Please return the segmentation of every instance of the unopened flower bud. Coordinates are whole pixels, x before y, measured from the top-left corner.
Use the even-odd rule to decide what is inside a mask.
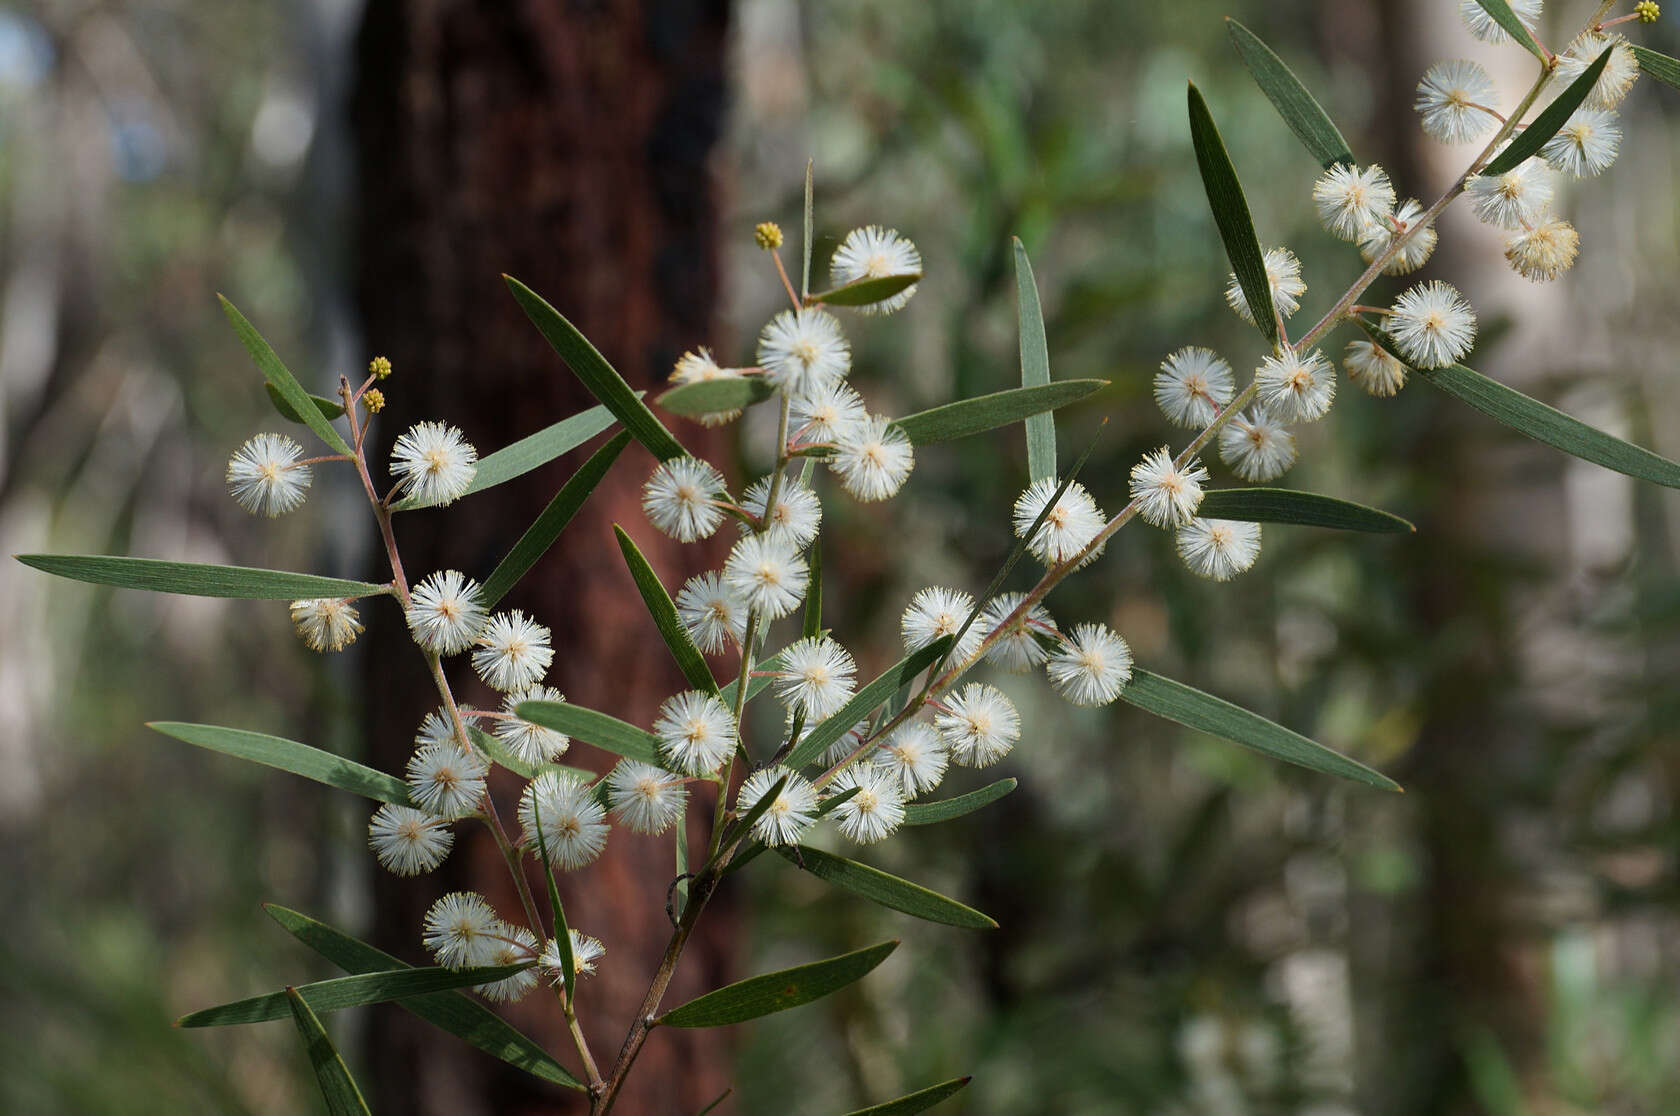
[[[377,413],[383,410],[385,403],[385,398],[379,389],[369,389],[362,397],[365,408],[370,413]]]
[[[377,378],[382,380],[392,374],[393,368],[391,361],[386,356],[377,356],[370,361],[369,372]]]
[[[768,222],[762,222],[755,226],[754,239],[757,246],[761,249],[769,251],[779,248],[783,242],[783,235],[778,223]]]

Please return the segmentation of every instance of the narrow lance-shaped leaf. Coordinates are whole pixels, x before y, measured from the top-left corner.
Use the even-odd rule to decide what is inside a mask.
[[[802,630],[802,638],[815,638],[822,630],[822,574],[821,541],[819,537],[813,540],[808,555],[808,586],[803,617]]]
[[[540,815],[540,795],[532,794],[532,826],[537,835],[540,864],[545,880],[553,922],[553,934],[560,958],[562,978],[566,1003],[572,1003],[574,998],[575,962],[568,924],[563,909],[550,859],[547,853],[545,836]]]
[[[814,160],[808,159],[805,175],[803,205],[803,230],[801,288],[800,293],[802,299],[808,297],[810,292],[810,279],[814,242],[813,186],[814,170]]]
[[[264,383],[265,391],[274,409],[284,418],[294,423],[305,424],[307,420],[293,408],[291,404],[273,383]],[[342,404],[333,400],[310,394],[306,396],[321,415],[329,421],[340,417],[344,412]]]
[[[865,976],[890,955],[899,943],[893,940],[846,954],[750,978],[713,991],[672,1010],[659,1018],[659,1024],[683,1027],[709,1027],[738,1023],[809,1003],[849,985]]]
[[[1226,23],[1235,48],[1261,89],[1290,128],[1326,170],[1337,164],[1353,165],[1355,161],[1346,141],[1328,115],[1284,62],[1259,37],[1238,21],[1227,17]]]
[[[311,430],[339,454],[351,455],[351,448],[323,414],[312,403],[308,394],[253,325],[224,296],[218,295],[223,311],[241,342],[268,382]]]
[[[850,307],[869,305],[891,298],[919,281],[923,276],[919,273],[902,274],[863,278],[841,286],[807,296],[805,301],[809,304],[821,303],[833,306]]]
[[[918,446],[950,441],[1009,425],[1024,420],[1029,424],[1055,410],[1079,401],[1108,386],[1108,381],[1097,379],[1079,379],[1011,389],[946,404],[895,420],[895,424]],[[1053,476],[1054,454],[1049,458]]]
[[[674,828],[674,844],[676,881],[672,887],[674,910],[679,919],[686,907],[689,891],[689,854],[686,813],[679,816]]]
[[[1018,326],[1022,389],[1042,388],[1050,384],[1051,379],[1046,331],[1036,283],[1028,256],[1021,239],[1012,237],[1017,291]],[[1034,414],[1025,420],[1029,483],[1057,476],[1055,427],[1053,417],[1047,412]]]
[[[531,1038],[525,1036],[483,1005],[454,990],[396,1001],[397,1006],[503,1061],[537,1077],[574,1089],[583,1089],[584,1085]],[[365,973],[404,968],[406,963],[326,924],[290,909],[272,904],[264,904],[265,911],[298,940],[340,968],[352,973]]]
[[[971,792],[945,799],[906,804],[903,824],[911,826],[932,824],[951,820],[976,811],[1012,792],[1018,786],[1015,778],[1006,778]]]
[[[307,598],[357,598],[390,593],[390,587],[357,581],[308,574],[244,567],[186,563],[124,556],[27,554],[15,556],[20,562],[47,573],[77,581],[145,591],[222,598],[276,600]]]
[[[718,686],[704,658],[681,620],[674,603],[658,577],[629,536],[615,523],[614,530],[622,554],[638,590],[660,635],[688,682],[695,688],[714,695],[718,693]]]
[[[987,915],[931,890],[867,865],[801,845],[796,853],[785,847],[775,849],[785,859],[811,874],[840,889],[870,900],[878,904],[927,921],[969,929],[996,929],[997,923]]]
[[[1199,90],[1193,83],[1188,86],[1188,105],[1192,142],[1211,210],[1231,265],[1257,326],[1265,338],[1275,344],[1277,340],[1277,324],[1262,252],[1254,228],[1251,214],[1239,181],[1217,127]]]
[[[492,982],[529,968],[528,964],[454,970],[442,968],[400,968],[336,978],[296,987],[296,991],[315,1012],[328,1012]],[[191,1028],[257,1023],[285,1018],[289,1013],[287,992],[276,992],[196,1011],[178,1019],[177,1026]]]
[[[1510,171],[1535,154],[1567,124],[1570,118],[1592,90],[1609,59],[1612,50],[1607,49],[1543,111],[1478,173],[1487,176],[1498,176]]]
[[[663,762],[658,754],[657,739],[652,733],[605,714],[566,702],[529,701],[518,704],[514,712],[523,720],[559,731],[609,752],[656,766],[662,766]]]
[[[1635,478],[1671,488],[1680,488],[1680,464],[1613,436],[1460,364],[1439,369],[1417,370],[1425,381],[1521,434],[1584,460]],[[1372,339],[1398,357],[1393,341],[1382,331],[1366,326],[1366,332]]]
[[[686,451],[591,343],[562,315],[528,287],[510,276],[503,277],[518,302],[549,343],[594,396],[613,413],[626,429],[660,461],[685,455]]]
[[[967,1076],[947,1081],[884,1103],[853,1111],[845,1116],[915,1116],[952,1096],[968,1085],[972,1078]]]
[[[773,396],[776,388],[760,374],[691,382],[674,387],[657,397],[656,402],[667,411],[687,417],[694,417],[743,409]]]
[[[1680,90],[1680,60],[1635,44],[1632,49],[1641,69],[1653,77],[1675,89]]]
[[[621,432],[595,452],[565,484],[485,581],[482,592],[486,607],[491,608],[512,589],[554,542],[601,481],[629,441],[630,434]]]
[[[1403,533],[1415,531],[1415,527],[1408,521],[1390,513],[1353,502],[1319,494],[1272,488],[1213,489],[1206,492],[1196,514],[1202,518],[1288,524],[1377,533]]]
[[[835,743],[859,721],[890,699],[896,690],[943,656],[951,645],[951,637],[943,637],[907,656],[863,687],[834,714],[817,725],[786,759],[787,766],[796,769],[810,763]]]
[[[1388,790],[1400,790],[1399,785],[1373,769],[1240,707],[1176,681],[1139,669],[1121,692],[1120,698],[1150,713],[1233,742],[1288,763]]]
[[[596,406],[545,428],[479,459],[473,480],[463,495],[477,493],[517,478],[571,451],[612,426],[615,421],[613,413],[603,406]],[[394,503],[393,510],[399,511],[426,506],[411,496]]]
[[[1544,62],[1546,56],[1533,36],[1517,17],[1506,0],[1475,0],[1479,5],[1514,41]]]
[[[341,1056],[331,1041],[320,1021],[296,988],[288,987],[286,993],[292,1016],[305,1045],[305,1049],[330,1116],[371,1116],[367,1105]]]
[[[411,806],[407,784],[402,780],[333,753],[290,740],[260,733],[209,725],[174,722],[149,722],[147,728],[195,746],[288,772],[377,801]]]

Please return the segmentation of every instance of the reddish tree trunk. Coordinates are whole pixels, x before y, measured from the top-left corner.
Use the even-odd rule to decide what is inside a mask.
[[[572,319],[635,387],[653,387],[684,348],[712,340],[718,265],[717,204],[707,165],[724,112],[725,2],[632,4],[370,0],[360,37],[354,111],[360,161],[359,300],[370,348],[395,362],[379,431],[383,446],[414,420],[436,418],[455,423],[485,453],[594,403],[527,320],[499,277],[515,274]],[[620,561],[609,524],[623,521],[671,584],[696,570],[703,555],[679,551],[641,526],[637,491],[652,462],[633,446],[549,554],[503,604],[528,610],[553,629],[557,657],[549,680],[581,703],[645,724],[659,701],[682,687]],[[671,842],[615,830],[601,863],[561,882],[571,924],[608,944],[603,972],[585,983],[581,1009],[596,1060],[609,1066],[669,932],[663,893],[674,872]],[[582,1110],[578,1096],[551,1088],[397,1012],[380,1012],[370,1029],[374,1085],[383,1111],[535,1113]],[[399,516],[398,537],[411,578],[448,567],[485,577],[581,459],[579,454],[447,509]],[[506,916],[520,909],[492,843],[463,825],[455,853],[440,872],[411,882],[380,875],[374,933],[385,948],[416,959],[422,913],[439,894],[457,888],[483,889]],[[435,694],[399,625],[368,633],[366,690],[370,751],[380,767],[399,771]],[[638,1064],[620,1112],[697,1111],[726,1088],[726,1050],[717,1034],[656,1034]],[[675,1002],[726,979],[728,911],[707,918],[671,989]],[[582,1076],[552,996],[534,995],[506,1013]],[[459,695],[474,705],[493,701],[460,660],[452,671]],[[503,817],[512,818],[515,783],[493,784]],[[600,767],[605,762],[580,745],[567,760]]]

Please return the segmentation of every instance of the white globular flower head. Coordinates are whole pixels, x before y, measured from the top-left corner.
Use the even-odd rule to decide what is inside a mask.
[[[1180,528],[1177,535],[1177,545],[1180,556],[1193,572],[1216,581],[1229,580],[1252,566],[1259,553],[1261,535],[1260,526],[1253,522],[1196,518]]]
[[[671,382],[679,385],[723,379],[734,379],[742,377],[742,371],[738,369],[723,368],[717,363],[709,349],[702,347],[685,353],[677,361],[669,378]],[[743,413],[739,408],[726,411],[706,413],[696,417],[702,424],[709,427],[722,425],[737,418]]]
[[[1020,615],[1010,620],[1026,599],[1026,594],[1018,592],[999,593],[988,603],[976,627],[983,627],[986,634],[998,633],[987,652],[987,660],[1004,670],[1013,673],[1026,673],[1044,662],[1049,653],[1043,642],[1055,639],[1059,631],[1054,620],[1042,604],[1035,604]]]
[[[1617,156],[1621,139],[1621,130],[1616,112],[1583,107],[1577,110],[1559,131],[1541,147],[1540,156],[1549,166],[1562,173],[1578,178],[1597,176],[1613,164]]]
[[[783,845],[795,843],[816,821],[817,796],[812,784],[801,775],[780,765],[753,772],[743,783],[737,794],[736,813],[743,817],[785,776],[786,780],[776,797],[754,823],[752,833],[767,845]]]
[[[605,846],[610,828],[605,820],[605,812],[591,787],[581,778],[568,772],[549,770],[541,773],[526,787],[520,798],[518,814],[526,846],[533,851],[545,847],[550,865],[565,870],[577,869],[594,861]],[[537,836],[540,824],[541,842]]]
[[[1129,646],[1123,638],[1104,625],[1087,623],[1074,626],[1059,649],[1047,662],[1046,671],[1052,685],[1068,702],[1083,706],[1099,706],[1112,702],[1131,679],[1133,658]]]
[[[496,934],[494,946],[488,950],[486,964],[497,967],[518,964],[530,965],[538,961],[540,954],[539,946],[534,934],[526,928],[501,923]],[[538,978],[536,969],[530,966],[499,980],[473,986],[473,990],[491,1001],[512,1002],[522,998],[536,986]]]
[[[1252,483],[1265,483],[1281,476],[1295,463],[1297,450],[1294,436],[1283,423],[1262,409],[1255,409],[1233,417],[1220,431],[1220,458],[1241,478]]]
[[[1505,43],[1509,37],[1505,31],[1487,12],[1477,0],[1460,0],[1459,4],[1461,17],[1470,33],[1477,39],[1494,44]],[[1537,27],[1544,0],[1510,0],[1510,8],[1525,28],[1533,32]]]
[[[481,590],[477,583],[454,569],[431,574],[413,589],[404,616],[414,639],[423,649],[443,655],[458,654],[474,645],[488,618]]]
[[[690,456],[681,456],[660,462],[643,487],[642,505],[650,523],[661,532],[682,542],[690,542],[708,537],[717,530],[724,518],[724,512],[715,503],[725,489],[724,478],[712,464]]]
[[[900,781],[895,773],[876,766],[856,764],[839,773],[830,787],[837,794],[856,788],[854,795],[831,810],[837,826],[844,836],[860,844],[876,843],[897,830],[904,820],[904,797]]]
[[[687,802],[687,791],[682,778],[649,764],[626,759],[620,761],[607,776],[607,794],[610,805],[621,821],[636,833],[661,834],[682,818]]]
[[[1174,527],[1189,519],[1199,506],[1203,495],[1202,484],[1209,476],[1208,471],[1194,458],[1181,469],[1175,466],[1169,448],[1164,447],[1148,454],[1130,471],[1130,492],[1132,499],[1138,502],[1138,512],[1146,522],[1158,527]]]
[[[956,635],[974,611],[975,599],[965,592],[941,587],[928,587],[918,591],[902,614],[900,627],[906,653],[911,654],[943,637]],[[953,662],[964,662],[971,658],[985,634],[985,630],[978,618],[970,625],[950,655]]]
[[[941,711],[936,714],[935,727],[948,746],[952,760],[964,766],[983,767],[993,764],[1009,753],[1020,735],[1019,715],[1014,706],[1002,692],[985,683],[970,683],[959,692],[947,698]]]
[[[1234,381],[1232,367],[1212,349],[1191,346],[1175,351],[1162,361],[1153,386],[1154,398],[1169,421],[1180,426],[1196,428],[1209,425],[1234,394]]]
[[[476,476],[478,454],[459,429],[442,422],[420,422],[399,437],[393,447],[390,472],[407,495],[422,506],[443,506],[451,503],[466,493]]]
[[[1499,175],[1479,174],[1471,177],[1466,190],[1476,218],[1484,223],[1507,229],[1520,229],[1531,225],[1542,218],[1549,211],[1554,195],[1554,184],[1546,163],[1530,157],[1511,170]]]
[[[784,475],[778,491],[776,504],[769,514],[765,532],[779,537],[802,549],[809,545],[819,532],[822,515],[821,503],[814,491],[790,471]],[[741,507],[763,519],[773,479],[771,475],[760,478],[748,487],[742,497]],[[752,530],[744,521],[741,525],[743,532]]]
[[[1259,403],[1270,413],[1287,422],[1303,422],[1317,420],[1327,413],[1334,399],[1335,391],[1334,368],[1317,349],[1304,356],[1294,349],[1285,349],[1281,353],[1265,358],[1256,374]]]
[[[1029,550],[1047,565],[1057,565],[1072,558],[1093,541],[1106,524],[1106,517],[1084,486],[1074,480],[1051,506],[1051,499],[1061,484],[1056,478],[1043,478],[1030,485],[1016,501],[1013,510],[1013,523],[1016,536],[1024,539],[1042,514],[1043,520],[1029,541]],[[1081,565],[1089,563],[1101,553],[1100,547],[1085,557]]]
[[[836,317],[821,309],[805,308],[797,310],[784,310],[775,315],[762,331],[758,340],[757,360],[768,382],[790,396],[797,397],[846,376],[851,366],[850,348]]]
[[[1506,244],[1505,255],[1513,268],[1526,279],[1535,282],[1553,281],[1574,264],[1579,246],[1579,234],[1569,222],[1559,219],[1548,219],[1516,235]]]
[[[1421,116],[1421,124],[1426,134],[1442,142],[1456,144],[1473,141],[1494,126],[1496,120],[1488,110],[1496,96],[1494,84],[1486,69],[1473,61],[1457,59],[1437,63],[1431,66],[1418,86],[1414,106]]]
[[[722,576],[724,586],[739,597],[749,609],[757,610],[765,620],[775,620],[793,611],[804,597],[808,587],[809,570],[795,546],[787,540],[770,535],[751,535],[738,540],[725,563]]]
[[[851,697],[855,689],[856,664],[853,658],[840,644],[825,636],[803,638],[782,651],[775,685],[778,698],[793,712],[803,710],[808,720],[814,723],[835,714]]]
[[[1405,385],[1408,371],[1404,363],[1380,346],[1368,340],[1358,339],[1349,343],[1344,355],[1343,366],[1350,380],[1375,397],[1392,397]]]
[[[679,617],[700,651],[709,654],[719,653],[731,644],[738,645],[744,637],[748,618],[748,608],[741,595],[726,585],[718,572],[707,572],[690,578],[679,592],[675,603]]]
[[[807,444],[834,443],[868,418],[865,404],[859,394],[841,379],[814,386],[790,400],[791,441]]]
[[[363,630],[357,610],[349,599],[327,598],[295,600],[290,605],[290,617],[296,631],[310,649],[319,652],[338,651],[352,643]]]
[[[734,753],[737,742],[737,728],[731,711],[718,697],[699,691],[685,691],[666,700],[661,706],[653,730],[658,742],[660,754],[672,769],[693,775],[709,775]]]
[[[872,225],[852,230],[841,243],[831,260],[830,272],[833,285],[839,287],[861,280],[921,274],[923,267],[922,258],[914,243],[894,230]],[[917,284],[912,284],[886,299],[857,307],[864,314],[891,314],[906,305],[915,292]]]
[[[949,761],[949,749],[943,738],[925,722],[913,721],[902,725],[886,738],[872,757],[873,765],[897,778],[904,797],[911,798],[936,788],[945,776]]]
[[[1307,285],[1301,277],[1302,267],[1300,260],[1287,248],[1277,247],[1264,251],[1263,262],[1273,304],[1279,316],[1286,319],[1298,310],[1301,296],[1307,291]],[[1225,297],[1229,306],[1241,319],[1251,324],[1256,324],[1252,310],[1234,272],[1229,274]]]
[[[1367,263],[1373,262],[1399,239],[1399,246],[1384,267],[1384,273],[1390,275],[1405,275],[1417,270],[1429,259],[1438,242],[1438,234],[1433,224],[1421,224],[1425,211],[1416,199],[1408,199],[1398,207],[1390,220],[1373,225],[1360,240],[1361,254]]]
[[[1439,279],[1406,290],[1396,301],[1387,320],[1388,330],[1409,364],[1425,369],[1440,368],[1454,363],[1469,352],[1476,336],[1476,319],[1472,309],[1455,288]]]
[[[529,701],[562,702],[566,699],[559,689],[542,685],[535,685],[525,689],[506,693],[502,703],[502,710],[510,715],[495,722],[493,734],[517,759],[532,765],[555,761],[569,748],[570,738],[560,731],[518,718],[514,712],[520,704]]]
[[[1627,39],[1619,34],[1588,30],[1579,35],[1558,58],[1553,77],[1553,84],[1559,92],[1581,75],[1606,51],[1610,52],[1609,58],[1584,103],[1591,109],[1608,110],[1616,108],[1627,95],[1640,74],[1639,62]]]
[[[452,970],[487,965],[497,948],[497,940],[502,923],[483,896],[475,892],[452,892],[438,899],[429,909],[424,919],[422,941],[439,965]]]
[[[902,486],[915,466],[913,446],[905,432],[885,417],[870,416],[841,433],[835,440],[835,451],[827,463],[848,493],[862,502],[873,502],[891,498]]]
[[[568,938],[571,949],[574,975],[578,977],[595,974],[598,960],[604,956],[605,950],[601,940],[569,928]],[[549,981],[551,985],[561,985],[564,981],[564,960],[561,953],[558,939],[552,937],[546,942],[536,967]]]
[[[408,761],[406,775],[411,800],[422,809],[440,818],[453,819],[472,815],[478,811],[484,799],[489,765],[485,758],[452,739],[422,741]]]
[[[265,432],[249,439],[230,457],[226,472],[226,482],[236,501],[248,512],[274,517],[293,511],[304,502],[306,492],[312,481],[312,467],[298,463],[304,448],[290,437]]]
[[[410,807],[384,804],[372,816],[369,823],[369,845],[382,867],[399,876],[411,876],[433,870],[446,858],[452,847],[454,837],[447,821]]]
[[[549,629],[518,610],[491,616],[480,633],[472,658],[472,666],[486,684],[503,693],[526,689],[542,680],[553,660]]]
[[[1373,164],[1362,170],[1355,166],[1338,163],[1327,170],[1315,183],[1311,194],[1321,222],[1332,235],[1348,241],[1359,241],[1371,226],[1387,223],[1396,205],[1396,193],[1386,173],[1379,165]]]

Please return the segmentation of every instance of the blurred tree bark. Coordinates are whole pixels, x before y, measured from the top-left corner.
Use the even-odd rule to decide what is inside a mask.
[[[636,387],[653,387],[685,347],[714,339],[718,263],[718,208],[708,164],[724,115],[727,2],[607,4],[543,0],[496,5],[447,0],[370,0],[359,36],[353,112],[360,168],[358,298],[369,346],[395,362],[378,431],[383,448],[414,420],[445,418],[486,453],[594,403],[513,302],[499,276],[515,274],[569,316]],[[638,494],[649,457],[634,445],[557,545],[507,601],[552,626],[557,659],[549,681],[589,705],[638,722],[681,683],[631,587],[609,530],[616,519],[640,536]],[[662,889],[674,873],[671,843],[615,830],[601,863],[563,887],[571,924],[607,943],[604,971],[584,985],[583,1013],[596,1062],[609,1065],[669,932]],[[380,1110],[415,1113],[539,1113],[581,1111],[578,1096],[548,1087],[395,1010],[372,1018],[370,1061]],[[485,576],[581,459],[581,453],[444,511],[412,513],[397,523],[410,578],[447,567]],[[374,936],[384,948],[414,958],[423,911],[444,890],[480,888],[509,916],[519,907],[491,841],[462,826],[456,851],[440,872],[415,882],[378,875]],[[378,766],[400,771],[421,717],[436,698],[399,624],[368,632],[366,738]],[[726,1089],[726,1049],[715,1031],[660,1035],[648,1044],[620,1107],[625,1112],[697,1111]],[[676,1003],[727,978],[729,914],[721,909],[692,946],[670,994]],[[580,1073],[558,1009],[550,997],[534,994],[506,1014]],[[671,580],[689,575],[703,556],[655,537],[647,540],[650,561]],[[474,705],[496,700],[465,669],[456,669],[457,693]],[[512,815],[517,786],[492,785],[504,819]]]

